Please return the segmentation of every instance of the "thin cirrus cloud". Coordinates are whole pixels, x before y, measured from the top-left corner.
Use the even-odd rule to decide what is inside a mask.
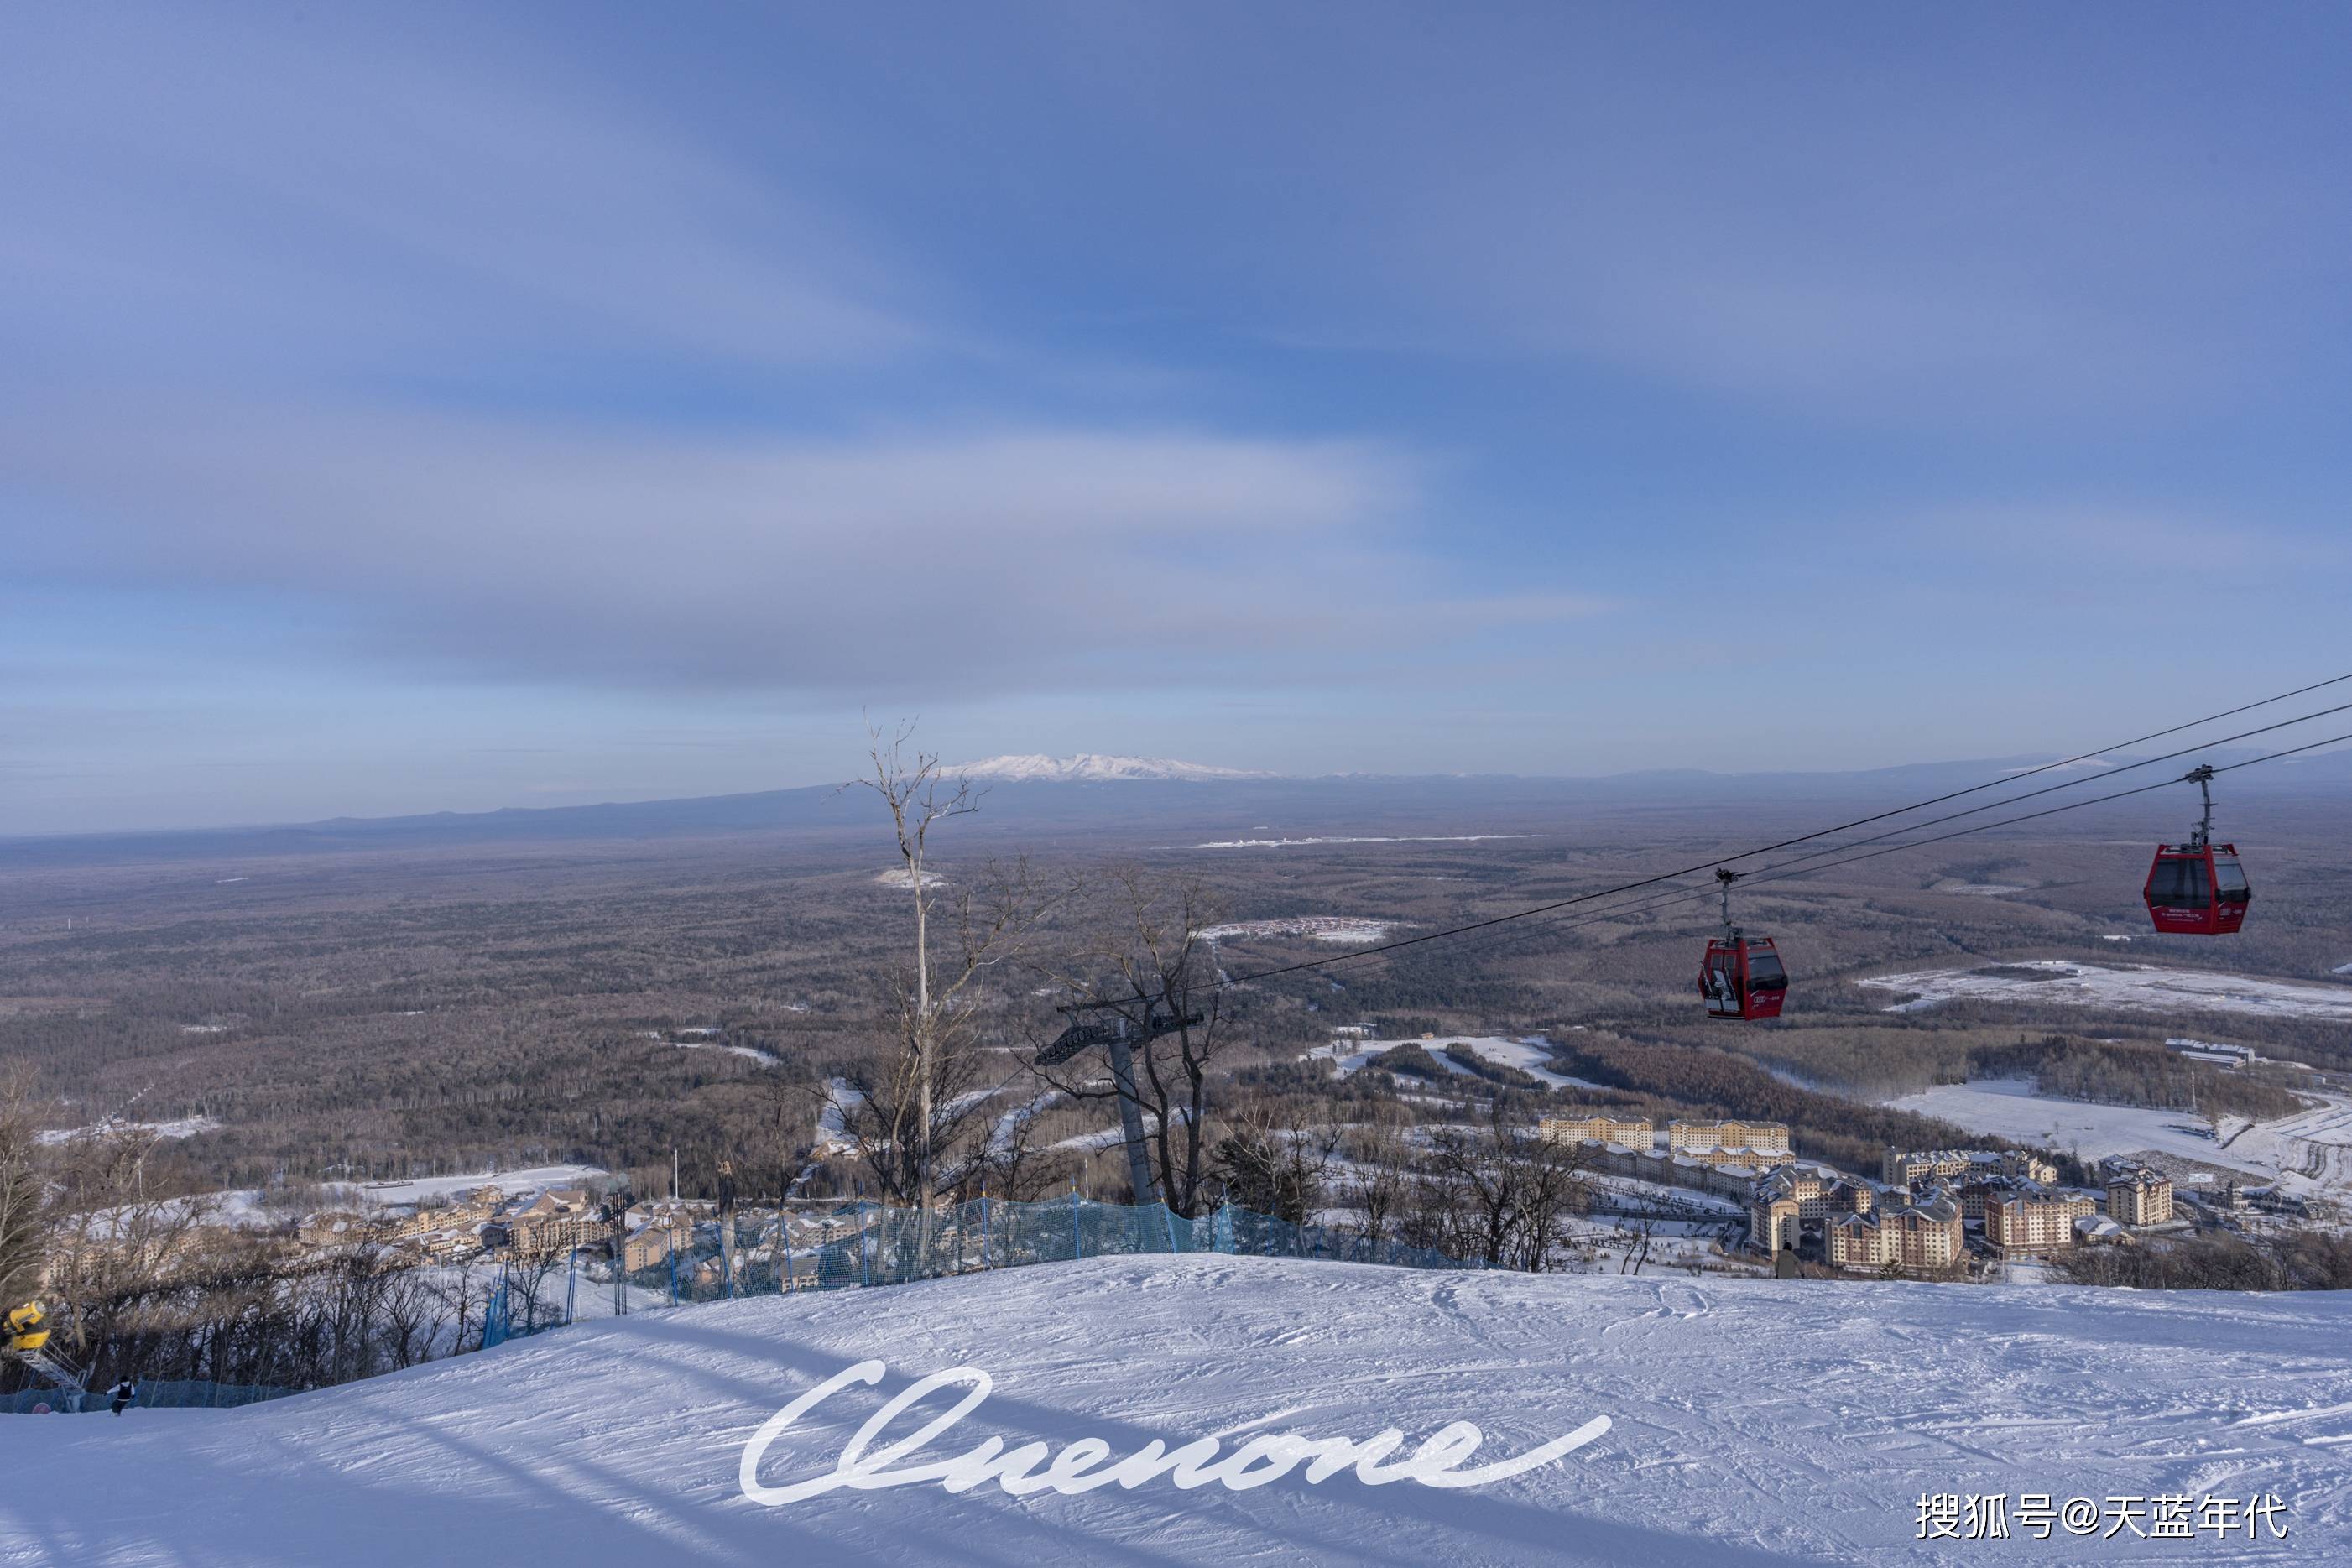
[[[2306,292],[2351,230],[2330,186],[2339,137],[2338,88],[2315,60],[2341,44],[2173,8],[2127,47],[2104,18],[1947,11],[1889,23],[1878,8],[1827,5],[1799,20],[1766,12],[1702,16],[1664,9],[1536,8],[1450,26],[1329,26],[1309,10],[1223,12],[1248,47],[1221,47],[1200,30],[1095,17],[1070,89],[1125,139],[1085,197],[1139,234],[1158,231],[1151,194],[1117,178],[1127,162],[1194,177],[1200,162],[1237,175],[1184,186],[1265,243],[1245,252],[1267,331],[1286,342],[1584,362],[1836,423],[2102,425],[2207,408],[2307,351],[2311,319],[2278,310],[2279,298]],[[911,68],[953,71],[945,42]]]
[[[140,416],[136,464],[89,421],[0,435],[9,471],[77,513],[74,528],[27,532],[22,568],[55,580],[273,592],[332,608],[350,653],[430,674],[644,686],[761,687],[830,696],[1174,682],[1208,677],[1273,653],[1312,663],[1337,628],[1387,612],[1427,612],[1430,630],[1476,626],[1487,601],[1445,591],[1427,562],[1387,537],[1420,498],[1420,465],[1364,444],[1037,429],[812,444],[519,428],[470,421],[241,410],[226,415]],[[1523,623],[1598,609],[1579,596],[1508,595],[1492,601],[1491,623]]]
[[[1883,757],[1889,695],[1948,674],[1948,642],[1918,628],[2002,606],[2003,632],[1970,658],[2007,663],[2021,695],[1935,747],[2006,754],[2072,728],[2078,705],[2042,677],[2133,646],[2132,684],[2231,690],[2326,643],[2347,569],[2335,526],[2347,324],[2339,22],[2160,6],[2127,36],[2098,15],[1819,5],[1803,17],[1535,6],[1455,16],[1344,6],[745,8],[684,20],[659,7],[54,7],[12,24],[0,78],[0,745],[60,773],[109,775],[113,821],[175,821],[199,772],[283,782],[271,812],[499,803],[510,775],[456,772],[487,741],[560,754],[546,777],[680,785],[608,737],[654,716],[741,738],[789,711],[854,741],[858,702],[925,711],[973,752],[1136,748],[1242,766],[1452,767],[1469,755],[1461,713],[1552,713],[1477,748],[1478,766],[1581,768],[1723,761],[1720,727],[1694,724],[1725,660],[1801,692],[1741,759]],[[2201,594],[2233,593],[2231,660],[2137,640],[2136,608],[2170,562],[2202,558]],[[100,813],[60,789],[21,819],[75,826]],[[245,820],[244,783],[218,785],[204,815]],[[1255,735],[1220,716],[1235,692],[1268,715]]]
[[[52,67],[16,72],[0,115],[13,154],[0,173],[13,218],[0,242],[0,275],[19,304],[0,308],[8,335],[55,370],[254,382],[321,375],[341,382],[509,355],[605,350],[780,365],[874,362],[928,345],[913,275],[835,207],[805,200],[543,56],[534,60],[511,39],[477,56],[461,35],[417,41],[367,29],[333,38],[214,16],[201,43],[179,37],[168,19],[55,12],[28,28],[21,57]]]
[[[1424,650],[1472,630],[1591,612],[1598,601],[1569,593],[1493,600],[1411,540],[1428,467],[1394,442],[1234,434],[1202,419],[1119,425],[1055,415],[898,419],[883,435],[751,421],[612,420],[567,406],[753,370],[784,377],[800,398],[832,377],[875,378],[882,408],[941,364],[1036,358],[966,324],[954,287],[789,177],[823,137],[786,110],[763,118],[760,155],[686,135],[560,54],[524,70],[511,37],[475,52],[375,33],[362,50],[296,29],[242,26],[195,49],[215,69],[170,69],[171,30],[50,19],[46,42],[76,69],[30,77],[8,113],[29,154],[0,175],[22,220],[0,244],[0,328],[20,350],[13,388],[32,411],[0,433],[0,524],[20,524],[19,571],[75,591],[216,595],[302,606],[293,641],[382,675],[617,687],[761,688],[826,698],[969,695],[1226,678],[1276,653],[1292,674],[1360,678],[1363,656],[1325,657],[1338,629],[1391,611],[1424,612]],[[436,408],[417,384],[488,388],[514,408]]]

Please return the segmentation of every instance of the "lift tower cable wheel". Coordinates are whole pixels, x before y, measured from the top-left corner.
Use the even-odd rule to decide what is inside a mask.
[[[1141,1021],[1120,1010],[1104,1021],[1069,1023],[1054,1041],[1039,1050],[1033,1061],[1040,1069],[1061,1064],[1098,1045],[1106,1049],[1118,1099],[1132,1191],[1138,1203],[1158,1203],[1161,1198],[1148,1159],[1133,1066],[1134,1047],[1204,1021],[1202,1015],[1187,1011],[1181,1015],[1146,1002]],[[1106,1004],[1064,1006],[1055,1009],[1065,1015],[1100,1010]]]

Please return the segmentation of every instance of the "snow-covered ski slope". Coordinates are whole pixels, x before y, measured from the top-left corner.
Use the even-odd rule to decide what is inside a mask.
[[[9,1564],[659,1563],[855,1564],[1617,1563],[1659,1568],[1958,1562],[2352,1562],[2352,1293],[2255,1296],[1897,1284],[1453,1273],[1215,1257],[1101,1259],[886,1290],[743,1301],[583,1325],[437,1365],[239,1411],[0,1418],[0,1557]],[[795,1395],[870,1356],[888,1363],[881,1387],[837,1395],[778,1437],[758,1476],[772,1487],[828,1470],[855,1426],[917,1376],[967,1364],[992,1375],[993,1394],[922,1456],[958,1454],[983,1438],[1105,1441],[1116,1459],[1148,1442],[1277,1434],[1364,1439],[1392,1425],[1414,1441],[1463,1419],[1486,1434],[1476,1462],[1524,1452],[1604,1415],[1613,1425],[1596,1443],[1539,1469],[1475,1490],[1287,1476],[1255,1490],[1180,1490],[1166,1478],[1080,1495],[849,1490],[773,1509],[747,1500],[737,1477],[745,1439]],[[2283,1497],[2287,1541],[1916,1542],[1921,1493]]]

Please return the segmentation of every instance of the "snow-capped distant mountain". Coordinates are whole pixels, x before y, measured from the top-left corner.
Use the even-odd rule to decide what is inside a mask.
[[[1037,754],[1000,756],[943,770],[951,775],[983,779],[1031,782],[1139,780],[1207,781],[1273,778],[1274,774],[1165,759],[1087,753],[1063,758]]]

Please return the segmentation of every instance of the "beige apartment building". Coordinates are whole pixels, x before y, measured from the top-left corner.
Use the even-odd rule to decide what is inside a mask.
[[[1606,1174],[1625,1175],[1658,1184],[1685,1187],[1718,1195],[1745,1202],[1752,1196],[1758,1161],[1747,1151],[1717,1151],[1678,1154],[1655,1146],[1636,1150],[1624,1145],[1588,1140],[1579,1145],[1591,1169]]]
[[[1650,1148],[1654,1141],[1654,1124],[1646,1118],[1618,1119],[1598,1111],[1544,1117],[1539,1124],[1539,1135],[1548,1142],[1570,1145],[1587,1142],[1614,1144],[1636,1150]]]
[[[1863,1182],[1844,1177],[1826,1167],[1789,1164],[1780,1166],[1756,1184],[1749,1206],[1750,1242],[1769,1257],[1784,1248],[1796,1246],[1803,1222],[1872,1212],[1875,1202],[1874,1193]]]
[[[1958,1181],[1996,1176],[2047,1185],[2057,1180],[2056,1166],[2028,1151],[1997,1151],[1962,1148],[1904,1151],[1888,1147],[1882,1156],[1882,1181],[1888,1185],[1906,1187],[1924,1181],[1937,1179]]]
[[[1892,1265],[1911,1272],[1936,1273],[1954,1268],[1964,1256],[1963,1224],[1958,1204],[1948,1197],[1937,1197],[1887,1212],[1849,1214],[1832,1219],[1824,1229],[1825,1250],[1831,1264],[1854,1270],[1883,1270]]]
[[[1984,1207],[1985,1238],[1989,1245],[2004,1259],[2044,1255],[2074,1247],[2077,1239],[2076,1221],[2096,1213],[2096,1202],[2091,1194],[2078,1191],[2019,1188],[1990,1197]]]
[[[318,1248],[346,1245],[365,1241],[388,1239],[394,1231],[392,1226],[383,1220],[349,1211],[322,1211],[306,1216],[297,1224],[297,1239],[304,1247]]]
[[[1667,1125],[1667,1146],[1675,1153],[1719,1149],[1747,1149],[1785,1155],[1791,1150],[1788,1125],[1775,1122],[1728,1120],[1716,1122],[1675,1121]]]
[[[650,1223],[638,1227],[624,1241],[624,1269],[632,1272],[658,1265],[667,1260],[680,1247],[680,1233],[665,1224]]]
[[[2161,1225],[2173,1218],[2173,1183],[2164,1174],[2146,1166],[2133,1166],[2113,1173],[2106,1186],[2108,1217],[2119,1224],[2131,1227]]]
[[[600,1216],[584,1189],[567,1189],[544,1192],[526,1207],[506,1217],[512,1249],[519,1253],[540,1254],[610,1242],[612,1227]]]

